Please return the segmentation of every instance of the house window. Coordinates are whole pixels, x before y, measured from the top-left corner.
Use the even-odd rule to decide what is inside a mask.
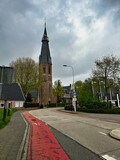
[[[20,102],[20,107],[23,107],[23,102]]]
[[[44,65],[43,67],[43,73],[47,72],[46,71],[46,69]]]
[[[19,102],[15,102],[15,107],[19,107]]]

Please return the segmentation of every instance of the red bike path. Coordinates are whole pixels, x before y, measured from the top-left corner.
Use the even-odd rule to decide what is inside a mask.
[[[30,112],[24,112],[23,114],[26,119],[30,125],[30,135],[29,139],[28,148],[27,160],[69,160],[68,156],[66,154],[54,136],[52,132],[46,124],[40,120],[30,114],[28,113]]]

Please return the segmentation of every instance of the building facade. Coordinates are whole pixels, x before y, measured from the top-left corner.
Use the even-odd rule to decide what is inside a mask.
[[[62,103],[72,103],[72,93],[71,84],[68,86],[63,86],[64,94],[62,98],[61,99]]]
[[[20,84],[16,83],[13,83],[9,84],[0,84],[1,92],[0,103],[0,107],[3,107],[3,103],[4,105],[6,102],[6,107],[8,108],[10,104],[11,109],[12,108],[19,107],[23,107],[25,99],[21,88]]]
[[[39,96],[40,94],[39,100],[41,105],[42,104],[44,106],[51,102],[55,101],[54,100],[52,92],[52,62],[50,54],[49,44],[49,40],[47,35],[46,24],[45,25],[44,32],[43,36],[42,41],[41,53],[39,57],[39,65],[42,69],[43,73],[43,80],[42,87],[40,87],[39,92],[40,93]]]

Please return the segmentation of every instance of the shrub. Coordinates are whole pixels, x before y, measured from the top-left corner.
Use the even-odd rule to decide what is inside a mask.
[[[39,107],[39,103],[37,103],[25,102],[24,105],[25,108],[34,107]]]
[[[77,111],[82,112],[95,113],[100,113],[113,114],[120,114],[120,108],[112,108],[114,109],[108,108],[91,108],[93,109],[87,108],[78,108]]]
[[[58,103],[57,106],[61,106],[64,107],[64,106],[69,104],[66,103]]]
[[[47,104],[47,108],[56,107],[56,103],[49,103],[51,104]],[[57,103],[57,107],[63,107],[68,103]]]
[[[68,110],[73,111],[74,109],[73,105],[71,104],[67,105],[63,108],[66,110]]]
[[[112,108],[112,106],[113,106],[111,102],[102,102],[94,100],[95,101],[88,101],[82,104],[81,107],[83,107],[83,106],[89,109],[103,108]]]
[[[56,103],[49,103],[51,104],[47,104],[47,108],[49,108],[56,107]]]

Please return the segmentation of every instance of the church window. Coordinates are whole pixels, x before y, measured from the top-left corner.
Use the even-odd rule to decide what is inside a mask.
[[[51,88],[49,83],[49,96],[51,93]]]
[[[46,71],[46,69],[44,65],[43,67],[43,73],[47,72]]]
[[[50,64],[48,67],[48,72],[50,75],[51,70],[50,72]]]
[[[47,81],[46,80],[44,75],[43,78],[43,82]]]

